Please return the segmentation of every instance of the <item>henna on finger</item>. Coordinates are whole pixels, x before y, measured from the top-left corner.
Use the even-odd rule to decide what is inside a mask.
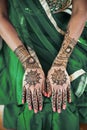
[[[71,90],[70,85],[68,85],[67,90],[68,101],[70,104],[71,100]]]
[[[66,109],[67,99],[67,90],[64,89],[63,92],[63,100],[62,98],[63,102],[62,100],[62,106],[64,110]]]
[[[52,106],[54,113],[56,110],[56,92],[54,88],[53,87],[52,96]]]
[[[32,94],[29,88],[27,88],[26,95],[26,100],[28,104],[29,109],[31,110],[32,108]]]
[[[49,98],[51,95],[51,85],[49,80],[48,77],[46,81],[47,83],[47,92]]]
[[[26,89],[24,85],[22,93],[22,103],[25,103],[26,99]]]
[[[60,113],[61,113],[61,109],[62,101],[62,91],[59,89],[57,92],[57,112]]]
[[[37,95],[37,91],[34,87],[33,95],[32,99],[34,112],[37,113],[38,111],[38,106]]]
[[[41,111],[43,106],[42,102],[43,102],[41,90],[39,88],[37,95],[38,97],[39,109]]]

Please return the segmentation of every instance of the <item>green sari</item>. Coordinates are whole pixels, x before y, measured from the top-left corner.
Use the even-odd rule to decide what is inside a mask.
[[[43,103],[43,110],[35,115],[33,111],[29,111],[28,108],[27,104],[22,105],[22,79],[24,74],[24,70],[20,62],[13,52],[12,51],[3,40],[3,46],[0,52],[0,65],[1,63],[0,70],[0,104],[4,104],[5,105],[4,114],[4,121],[3,123],[5,128],[13,128],[17,130],[71,130],[79,130],[79,122],[87,123],[87,35],[86,37],[87,30],[86,25],[83,32],[83,33],[78,42],[69,60],[67,68],[69,75],[71,75],[76,72],[82,69],[85,72],[75,78],[71,83],[72,97],[72,103],[68,104],[67,102],[67,109],[63,110],[61,114],[55,113],[52,110],[51,102],[51,98],[47,98],[43,97],[44,102]],[[8,0],[9,14],[9,18],[11,22],[15,28],[18,33],[19,38],[21,39],[25,46],[30,46],[36,53],[39,59],[45,73],[47,76],[47,73],[50,68],[53,61],[56,56],[57,55],[62,43],[64,36],[62,35],[58,32],[53,24],[48,17],[45,11],[42,7],[39,0],[24,0],[26,1],[20,0],[21,1],[15,0]],[[59,27],[65,31],[70,17],[69,15],[63,12],[60,12],[60,13],[52,15],[56,22]]]

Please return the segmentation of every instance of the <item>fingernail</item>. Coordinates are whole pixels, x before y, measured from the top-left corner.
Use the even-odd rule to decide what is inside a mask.
[[[29,110],[32,110],[32,107],[29,106]]]
[[[42,111],[42,107],[40,107],[39,110]]]
[[[63,108],[64,111],[66,109],[66,105],[64,105]]]
[[[24,104],[24,100],[22,100],[22,104]]]
[[[50,96],[48,93],[47,97],[49,98]]]
[[[56,112],[56,110],[57,109],[53,108],[53,111]]]
[[[61,110],[59,108],[58,113],[61,113]]]
[[[69,103],[71,103],[71,99],[69,99]]]
[[[47,97],[47,93],[45,93],[46,98]]]
[[[35,108],[34,113],[37,113],[37,110]]]

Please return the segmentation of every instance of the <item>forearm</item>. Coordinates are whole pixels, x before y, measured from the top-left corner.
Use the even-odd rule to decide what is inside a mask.
[[[85,14],[79,12],[72,14],[72,15],[68,24],[67,31],[68,35],[72,38],[73,38],[77,41],[82,33],[83,30],[87,19],[86,16],[83,15]]]
[[[68,24],[67,31],[65,35],[65,37],[60,50],[53,64],[53,65],[56,64],[54,65],[65,66],[66,68],[68,60],[77,42],[77,41],[81,34],[84,28],[87,17],[85,14],[86,14],[86,11],[84,11],[79,9],[77,10],[74,4],[74,7],[72,15],[70,20]]]
[[[18,46],[23,44],[21,40],[19,38],[17,33],[15,29],[9,21],[5,16],[0,16],[0,34],[1,36],[12,50],[14,51]]]
[[[15,29],[6,17],[1,16],[0,21],[0,33],[1,37],[5,40],[7,44],[15,53],[21,62],[24,67],[25,68],[30,67],[34,68],[38,66],[41,67],[38,59],[34,51],[35,50],[33,50],[28,47],[28,49],[26,48],[25,47],[22,42],[18,36],[18,35]]]

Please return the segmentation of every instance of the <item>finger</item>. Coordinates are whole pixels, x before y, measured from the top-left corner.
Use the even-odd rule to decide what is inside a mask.
[[[42,91],[43,95],[47,97],[46,85],[44,81],[42,87]]]
[[[61,109],[62,99],[62,90],[58,90],[57,93],[57,112],[60,113],[61,113]]]
[[[52,108],[55,113],[56,110],[56,93],[55,89],[53,89],[52,94]]]
[[[24,85],[22,93],[22,102],[24,105],[26,98],[26,89]]]
[[[71,103],[71,90],[70,85],[68,85],[67,90],[68,102]]]
[[[37,113],[38,111],[38,106],[37,95],[37,91],[38,90],[34,89],[33,94],[33,98],[32,99],[34,112]]]
[[[26,90],[26,100],[28,104],[29,110],[32,110],[32,94],[29,88]]]
[[[62,96],[63,96],[62,101],[62,106],[64,110],[66,109],[67,99],[67,91],[64,89],[62,93],[63,93]]]
[[[47,95],[48,93],[47,97],[50,97],[52,93],[51,87],[52,89],[50,82],[48,78],[46,82],[47,82]]]
[[[38,95],[37,93],[38,97],[39,108],[40,112],[42,110],[43,102],[41,90],[39,88]]]

